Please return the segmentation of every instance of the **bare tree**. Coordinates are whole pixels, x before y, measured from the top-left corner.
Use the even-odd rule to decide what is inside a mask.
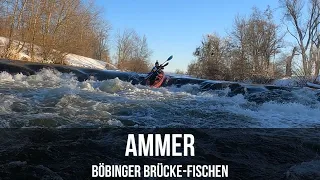
[[[144,35],[142,38],[133,30],[126,30],[122,33],[118,33],[116,40],[116,57],[117,65],[119,69],[128,70],[138,72],[145,72],[149,71],[150,67],[149,66],[149,59],[151,55],[152,51],[148,48],[147,41],[146,37]]]
[[[261,77],[272,76],[272,67],[270,67],[270,63],[271,57],[275,54],[279,53],[281,46],[283,36],[279,36],[279,28],[273,21],[272,12],[269,7],[263,13],[255,7],[249,19],[242,18],[236,17],[235,23],[235,27],[232,33],[234,41],[234,43],[237,48],[237,53],[238,57],[235,59],[240,62],[235,62],[234,68],[239,67],[244,67],[237,70],[238,71],[243,71],[250,70],[245,74],[251,74],[251,76]]]
[[[109,54],[108,41],[109,37],[110,25],[103,22],[102,22],[100,26],[98,27],[95,44],[95,53],[94,57],[95,59],[104,60],[108,63],[111,63],[110,55]]]
[[[187,74],[193,76],[200,78],[204,78],[205,77],[202,71],[201,70],[199,62],[195,61],[192,61],[188,66],[187,70]]]
[[[203,39],[201,43],[202,45],[197,48],[193,54],[197,59],[196,61],[188,66],[188,74],[203,78],[218,79],[227,79],[228,74],[229,70],[227,66],[228,62],[227,60],[229,56],[228,52],[229,40],[220,38],[218,35],[214,34],[212,35],[208,35]]]
[[[14,50],[18,52],[27,47],[28,53],[32,60],[39,59],[40,56],[44,62],[62,63],[65,55],[72,53],[94,58],[109,60],[108,39],[109,26],[107,22],[98,17],[99,13],[95,8],[93,3],[85,3],[80,0],[16,0],[12,1],[4,0],[0,2],[0,9],[5,10],[0,12],[0,35],[9,38],[9,44],[7,47],[7,52],[15,46],[18,47]],[[13,40],[23,41],[24,43],[12,46]],[[41,48],[36,48],[35,44],[41,46]],[[29,46],[24,46],[26,42]]]
[[[311,75],[313,65],[312,60],[308,57],[307,52],[311,47],[312,40],[314,37],[320,22],[320,17],[319,0],[309,0],[309,9],[307,13],[307,18],[305,21],[302,15],[303,14],[304,2],[301,0],[280,0],[280,2],[285,11],[285,16],[289,22],[290,22],[294,29],[294,31],[290,30],[289,26],[287,26],[287,30],[295,39],[298,44],[299,48],[302,58],[303,69],[304,75]]]
[[[2,56],[6,58],[10,58],[12,55],[17,53],[21,51],[23,46],[19,43],[18,45],[14,46],[14,39],[20,38],[24,38],[23,23],[22,18],[25,11],[25,7],[27,2],[27,0],[16,0],[14,1],[2,1],[1,3],[1,7],[4,11],[0,15],[2,16],[0,17],[1,21],[2,27],[0,31],[2,33],[7,37],[8,37],[9,41],[6,47]]]
[[[258,78],[275,76],[275,74],[279,75],[281,71],[275,62],[271,63],[272,56],[280,52],[283,36],[279,36],[279,27],[274,23],[271,9],[268,7],[263,13],[255,7],[249,19],[243,18],[237,16],[235,19],[234,29],[229,37],[222,38],[216,35],[209,35],[202,41],[202,45],[196,48],[196,52],[192,53],[196,56],[197,60],[188,66],[188,73],[199,77],[203,77],[213,79],[222,79],[227,80],[231,79],[236,80],[243,80],[249,78],[258,77]]]
[[[133,31],[125,30],[122,34],[118,33],[116,39],[116,54],[117,52],[116,59],[117,65],[119,69],[124,69],[126,65],[129,60],[133,50],[133,44],[132,37],[134,32]]]
[[[285,76],[287,77],[291,77],[292,75],[292,61],[295,55],[297,55],[299,54],[296,54],[297,48],[298,47],[294,47],[292,50],[291,55],[287,56],[286,59],[286,71]]]
[[[132,56],[131,55],[132,62],[130,65],[130,70],[136,72],[147,72],[150,70],[149,61],[149,57],[151,56],[152,52],[148,47],[147,40],[146,36],[143,36],[142,38],[138,36],[135,36],[134,39],[134,48]]]
[[[314,73],[315,77],[314,81],[316,81],[318,76],[319,76],[320,62],[320,38],[319,25],[315,27],[314,34],[312,38],[312,43],[310,51],[310,58],[315,65]],[[318,2],[317,7],[319,9],[320,9],[319,6],[320,6]]]

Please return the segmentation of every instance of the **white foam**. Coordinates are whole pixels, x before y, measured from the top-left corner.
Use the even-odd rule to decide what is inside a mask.
[[[26,76],[21,73],[17,73],[19,74],[15,74],[13,77],[14,80],[17,81],[23,81],[28,77]]]
[[[296,90],[295,95],[298,102],[289,103],[266,102],[260,105],[250,102],[241,94],[231,97],[226,96],[230,89],[218,91],[209,91],[201,92],[199,85],[185,85],[180,88],[174,86],[163,88],[153,88],[146,86],[136,85],[116,79],[100,81],[89,80],[82,82],[78,82],[72,74],[58,72],[45,69],[33,75],[29,76],[18,74],[13,76],[5,72],[0,73],[0,83],[5,83],[6,86],[1,86],[8,89],[17,87],[30,89],[30,92],[34,92],[33,96],[28,96],[27,100],[39,103],[43,103],[49,99],[59,98],[54,108],[60,114],[75,121],[91,120],[93,124],[105,122],[109,125],[116,126],[124,126],[117,118],[121,118],[139,120],[148,127],[153,126],[161,127],[174,126],[203,127],[210,121],[215,121],[204,117],[197,117],[197,112],[211,115],[215,112],[225,112],[246,117],[256,122],[259,127],[309,127],[319,123],[320,111],[320,103],[315,100],[315,91],[311,91],[307,89]],[[8,114],[17,112],[12,112],[11,107],[13,103],[20,100],[14,94],[10,96],[4,95],[0,103],[0,114]],[[113,115],[119,108],[129,112],[128,115]],[[188,116],[188,111],[194,111],[195,115]],[[104,118],[113,119],[107,121]]]
[[[15,81],[11,74],[8,73],[4,71],[0,73],[0,82],[11,82]]]
[[[121,122],[121,121],[113,119],[112,119],[108,121],[108,125],[113,126],[122,127],[123,125]]]
[[[94,89],[92,85],[89,81],[85,81],[81,83],[80,84],[80,88],[84,90],[90,91],[94,91]]]
[[[0,94],[0,114],[9,114],[11,111],[11,107],[14,102],[18,100],[17,99],[15,96],[10,95],[6,95]]]
[[[128,86],[120,80],[118,78],[114,78],[116,79],[106,80],[102,81],[99,87],[100,90],[104,92],[110,93],[114,93],[118,92],[122,90],[125,90]]]

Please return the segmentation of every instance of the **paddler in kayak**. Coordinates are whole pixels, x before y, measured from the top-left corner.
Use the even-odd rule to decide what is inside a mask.
[[[163,71],[164,67],[165,67],[170,63],[166,62],[169,61],[173,58],[172,54],[165,62],[160,65],[158,61],[156,61],[155,66],[151,71],[144,79],[146,80],[146,85],[150,85],[151,87],[155,87],[157,88],[161,86],[166,78]]]
[[[156,60],[155,67],[151,70],[150,74],[151,73],[149,80],[150,85],[153,85],[157,79],[158,78],[162,77],[163,76],[158,76],[164,73],[163,71],[164,67],[158,64],[160,63],[157,61]]]

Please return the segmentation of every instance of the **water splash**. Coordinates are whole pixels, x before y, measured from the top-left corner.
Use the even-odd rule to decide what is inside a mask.
[[[73,74],[63,73],[48,69],[44,69],[34,75],[26,76],[22,74],[11,75],[5,72],[0,72],[0,106],[1,126],[18,127],[31,127],[35,126],[46,127],[90,127],[121,126],[144,127],[238,127],[310,127],[319,126],[320,106],[315,90],[303,89],[293,90],[276,96],[271,93],[260,92],[253,95],[255,99],[240,94],[232,97],[226,96],[231,89],[202,91],[199,85],[186,85],[179,87],[173,86],[165,88],[155,88],[139,85],[133,85],[129,82],[122,81],[117,78],[103,81],[91,80],[79,82]],[[290,96],[290,101],[285,101],[286,96]],[[256,102],[259,97],[262,103]]]

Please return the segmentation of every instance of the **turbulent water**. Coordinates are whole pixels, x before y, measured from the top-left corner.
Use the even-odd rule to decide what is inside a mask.
[[[45,69],[34,75],[26,76],[21,74],[11,75],[6,72],[0,72],[0,127],[57,127],[61,128],[78,127],[111,127],[115,126],[128,127],[177,127],[210,128],[219,127],[228,128],[245,127],[280,128],[303,127],[320,127],[320,104],[318,100],[317,91],[303,88],[287,92],[282,92],[277,94],[257,93],[246,95],[241,94],[231,97],[227,96],[229,89],[219,90],[202,91],[199,85],[185,85],[179,88],[175,86],[157,88],[153,88],[141,85],[133,85],[129,82],[114,79],[101,81],[91,80],[80,82],[72,74],[62,73]],[[255,99],[265,99],[258,103]]]
[[[315,179],[320,176],[319,172],[320,162],[319,154],[320,150],[320,130],[313,127],[320,127],[320,104],[319,91],[303,88],[298,89],[273,87],[250,85],[238,86],[247,87],[245,91],[235,89],[209,90],[210,84],[203,83],[154,88],[120,80],[118,78],[98,81],[94,79],[82,81],[72,74],[62,73],[55,70],[43,69],[35,74],[27,76],[19,74],[0,72],[0,137],[0,177],[6,179],[89,179],[91,175],[91,165],[101,162],[108,164],[155,164],[161,162],[165,164],[230,164],[230,179]],[[183,158],[179,157],[145,157],[129,158],[124,155],[128,133],[167,133],[171,134],[176,132],[185,133],[192,133],[195,137],[196,156]],[[217,83],[215,89],[219,88],[219,83]],[[20,66],[15,70],[21,70]],[[101,80],[105,77],[100,75]],[[12,69],[12,65],[7,67]]]

